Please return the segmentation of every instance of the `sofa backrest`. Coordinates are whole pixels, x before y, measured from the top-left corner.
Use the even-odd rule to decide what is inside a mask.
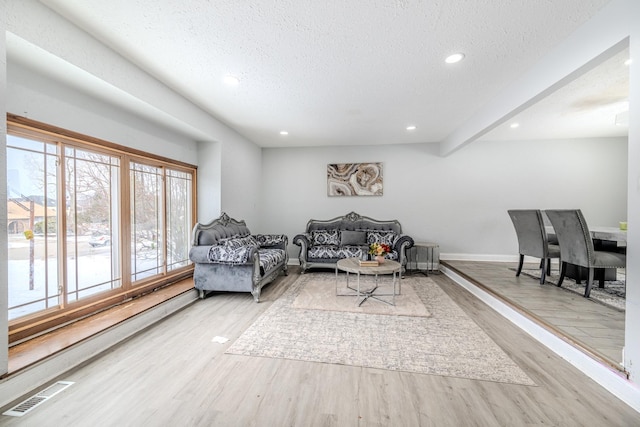
[[[311,219],[307,224],[306,229],[306,233],[319,230],[331,230],[336,229],[340,230],[361,231],[369,231],[373,230],[388,231],[393,231],[398,235],[402,235],[402,229],[398,220],[376,220],[372,218],[360,215],[354,212],[352,212],[346,215],[328,220],[317,220]]]
[[[220,217],[204,224],[198,223],[195,225],[192,233],[192,246],[209,246],[218,244],[223,239],[234,237],[243,237],[251,234],[244,220],[239,221],[229,217],[225,212]]]

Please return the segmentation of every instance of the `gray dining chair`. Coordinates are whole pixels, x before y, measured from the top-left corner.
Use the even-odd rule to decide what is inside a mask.
[[[530,209],[528,210],[508,210],[508,213],[513,223],[517,236],[519,248],[519,263],[516,275],[517,278],[522,270],[525,255],[537,258],[540,258],[540,267],[541,271],[540,284],[544,284],[546,279],[546,275],[550,274],[551,266],[551,258],[560,258],[560,246],[549,243],[547,237],[543,219],[541,211],[536,209]]]
[[[609,268],[626,268],[626,255],[622,253],[595,250],[592,238],[585,219],[580,209],[571,210],[549,210],[545,211],[555,230],[559,242],[561,257],[561,266],[558,287],[562,284],[565,275],[567,263],[588,268],[588,276],[584,296],[589,297],[594,278],[594,270]],[[604,273],[599,278],[599,286],[604,288]]]

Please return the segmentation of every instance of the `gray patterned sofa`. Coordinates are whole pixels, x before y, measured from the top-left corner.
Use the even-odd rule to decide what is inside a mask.
[[[377,220],[352,212],[346,215],[328,220],[310,220],[307,224],[305,233],[296,235],[292,242],[300,247],[299,259],[302,273],[311,268],[334,268],[339,259],[354,257],[364,259],[368,253],[369,245],[375,242],[388,244],[393,250],[384,257],[401,262],[403,273],[405,270],[407,261],[406,250],[413,246],[414,241],[411,237],[402,234],[401,224],[396,220]]]
[[[194,278],[195,287],[200,293],[200,298],[204,298],[206,291],[251,292],[256,302],[259,302],[262,287],[274,280],[282,271],[286,276],[288,259],[287,250],[288,239],[286,235],[266,234],[252,235],[244,222],[236,220],[223,213],[220,217],[206,224],[196,223],[192,233],[192,245],[189,255],[190,260],[195,263]]]

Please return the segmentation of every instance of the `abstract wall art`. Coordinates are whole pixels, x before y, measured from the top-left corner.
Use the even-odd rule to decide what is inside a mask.
[[[383,174],[382,163],[344,163],[342,164],[327,164],[327,186],[328,196],[383,196]]]

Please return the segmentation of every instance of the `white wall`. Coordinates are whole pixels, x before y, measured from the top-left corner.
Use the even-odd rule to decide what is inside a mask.
[[[7,260],[8,259],[6,231],[7,219],[7,213],[6,206],[3,202],[4,207],[0,208],[0,313],[8,313],[8,286],[6,285],[8,281]],[[6,26],[5,19],[5,14],[0,14],[0,117],[6,117],[6,61],[5,30]],[[6,120],[0,120],[0,200],[6,200],[6,126]],[[0,377],[8,371],[8,334],[0,332]],[[8,331],[8,317],[5,315],[0,315],[0,331]],[[4,7],[4,0],[0,1],[0,8]]]
[[[352,211],[379,219],[399,219],[405,232],[418,241],[436,241],[444,258],[504,259],[517,256],[517,239],[506,210],[513,208],[581,208],[590,224],[617,226],[619,221],[626,219],[627,141],[623,138],[518,142],[484,142],[472,144],[446,157],[440,157],[437,144],[412,144],[395,146],[307,148],[272,148],[263,150],[263,228],[271,232],[286,233],[290,238],[303,231],[309,219],[329,219]],[[327,197],[326,168],[328,163],[370,162],[382,160],[384,171],[384,195],[380,197]],[[290,244],[290,257],[297,257],[298,247]]]
[[[214,142],[200,141],[198,144],[199,166],[197,177],[198,186],[197,191],[199,196],[197,202],[197,222],[208,223],[211,218],[215,218],[221,211],[222,170],[220,161],[222,148],[220,143]]]
[[[193,140],[167,128],[162,127],[89,96],[53,79],[9,61],[7,68],[7,111],[22,116],[125,146],[188,163],[197,165],[198,157],[197,144]]]
[[[629,98],[630,108],[628,172],[628,231],[626,299],[625,358],[624,363],[630,373],[632,379],[636,384],[640,384],[640,335],[637,330],[640,323],[640,261],[640,208],[640,25],[637,25],[637,18],[630,37],[630,54],[634,61],[630,68],[630,94]],[[640,3],[635,2],[635,16],[640,18]]]
[[[223,142],[198,142],[198,211],[197,218],[198,222],[206,223],[217,217],[223,212],[227,213],[232,218],[245,220],[251,231],[256,233],[260,232],[259,228],[261,216],[261,210],[259,205],[261,198],[261,167],[262,152],[260,148],[233,131],[224,132]]]
[[[259,228],[263,214],[260,204],[262,190],[261,175],[261,168],[262,150],[254,144],[237,139],[234,143],[225,144],[222,149],[222,210],[233,218],[245,220],[250,230],[255,233],[261,232]]]

